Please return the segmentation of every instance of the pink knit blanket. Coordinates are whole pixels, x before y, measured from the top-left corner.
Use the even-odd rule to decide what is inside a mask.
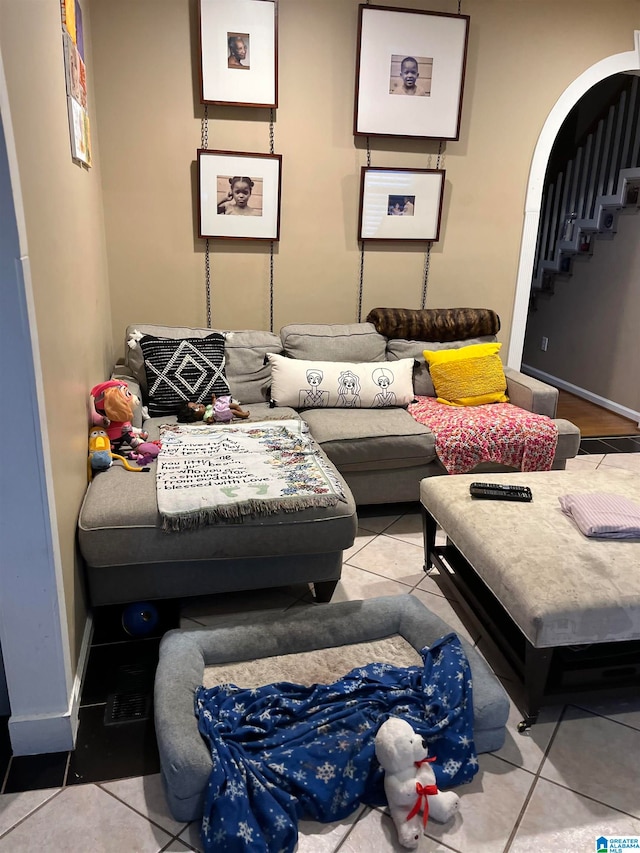
[[[409,405],[408,410],[415,420],[431,429],[435,436],[435,449],[438,458],[450,474],[469,473],[481,462],[491,462],[498,463],[524,471],[545,471],[551,469],[557,444],[557,426],[549,417],[529,412],[509,403],[496,403],[470,407],[456,407],[438,403],[433,397],[417,397],[416,402]]]

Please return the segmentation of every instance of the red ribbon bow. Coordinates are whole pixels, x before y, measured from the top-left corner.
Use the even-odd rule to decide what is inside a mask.
[[[436,784],[423,786],[416,781],[416,791],[418,795],[416,802],[412,810],[407,817],[407,821],[411,819],[419,813],[422,803],[424,797],[423,825],[425,828],[428,819],[429,809],[427,795],[434,795],[438,793]],[[436,756],[431,757],[426,757],[419,761],[413,762],[418,769],[422,764],[435,762]]]
[[[416,786],[417,800],[407,818],[408,821],[418,814],[421,808],[423,799],[424,799],[423,822],[423,827],[426,827],[429,812],[428,797],[430,795],[435,795],[439,792],[436,784],[423,786],[420,783],[416,782]]]

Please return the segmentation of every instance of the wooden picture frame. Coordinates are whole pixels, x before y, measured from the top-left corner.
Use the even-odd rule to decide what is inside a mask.
[[[359,221],[358,232],[360,241],[368,240],[387,241],[435,241],[439,240],[444,193],[445,169],[424,169],[372,167],[362,167]]]
[[[244,239],[278,241],[280,232],[281,155],[199,149],[197,153],[198,159],[198,236],[202,238],[227,239]]]
[[[200,89],[201,103],[210,104],[277,108],[277,22],[278,0],[199,0],[200,52]]]
[[[360,4],[359,11],[354,120],[354,135],[414,137],[457,140],[459,136],[470,16]]]

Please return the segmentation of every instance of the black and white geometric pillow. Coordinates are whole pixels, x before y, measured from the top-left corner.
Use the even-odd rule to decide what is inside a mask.
[[[177,339],[161,338],[150,335],[143,336],[139,342],[144,358],[144,364],[147,381],[148,408],[150,417],[154,417],[175,414],[184,402],[210,403],[212,393],[218,396],[231,394],[225,373],[225,337],[219,333],[213,333],[204,338],[187,338]]]

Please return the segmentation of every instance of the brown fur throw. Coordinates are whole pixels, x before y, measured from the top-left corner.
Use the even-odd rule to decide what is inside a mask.
[[[496,334],[500,328],[500,320],[498,315],[490,309],[461,308],[433,309],[375,308],[369,312],[366,321],[374,325],[378,333],[390,339],[403,339],[438,342],[446,342]]]

